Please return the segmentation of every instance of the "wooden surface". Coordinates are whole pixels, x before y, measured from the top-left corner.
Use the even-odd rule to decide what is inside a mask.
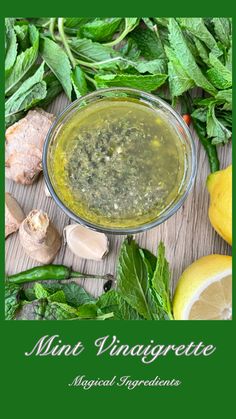
[[[209,169],[206,155],[194,133],[197,151],[198,169],[194,187],[184,204],[174,216],[161,225],[147,232],[136,235],[136,239],[141,245],[155,253],[159,241],[164,240],[167,258],[170,264],[172,276],[172,290],[183,270],[197,258],[212,253],[231,254],[231,248],[217,234],[212,228],[207,216],[209,199],[205,184]],[[52,198],[46,197],[43,184],[43,175],[31,186],[23,186],[7,180],[6,191],[13,193],[27,215],[34,208],[45,210],[60,232],[72,221],[57,207]],[[109,255],[101,262],[90,261],[74,257],[66,246],[62,246],[54,262],[71,266],[76,270],[86,273],[114,273],[119,249],[124,236],[109,236],[110,246]],[[6,241],[6,274],[12,274],[38,265],[39,264],[26,256],[19,242],[18,232],[8,237]],[[103,292],[103,280],[90,280],[78,280],[92,295],[97,296]],[[219,155],[222,169],[231,163],[231,145],[220,148]],[[67,100],[63,94],[48,108],[51,112],[57,114],[67,105]]]

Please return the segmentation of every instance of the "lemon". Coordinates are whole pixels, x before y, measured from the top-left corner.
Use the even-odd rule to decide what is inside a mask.
[[[232,166],[228,166],[225,170],[218,171],[208,176],[207,183],[207,187],[210,194],[209,218],[212,225],[217,232],[222,237],[232,246]]]
[[[192,264],[185,270],[180,278],[175,291],[173,302],[173,311],[175,320],[228,320],[232,318],[232,256],[219,255],[215,254],[206,256],[199,259]]]

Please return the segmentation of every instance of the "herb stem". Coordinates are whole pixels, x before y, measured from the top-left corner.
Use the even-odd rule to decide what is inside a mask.
[[[114,40],[110,42],[104,44],[102,45],[110,46],[114,46],[121,42],[124,39],[128,32],[125,29],[120,35],[119,37],[118,37]]]
[[[86,274],[78,272],[72,271],[70,273],[70,278],[91,278],[95,279],[112,280],[114,279],[113,275],[110,274],[100,275]]]
[[[58,18],[58,29],[60,36],[62,42],[68,56],[71,62],[73,68],[77,67],[76,66],[76,61],[71,51],[68,43],[67,40],[64,30],[64,18]]]
[[[110,42],[104,44],[102,45],[110,46],[114,46],[121,42],[126,36],[127,35],[129,31],[127,23],[127,19],[125,17],[125,27],[123,31],[117,38]]]
[[[123,61],[128,63],[129,64],[135,64],[132,61],[125,59],[124,58],[119,56],[120,57],[116,57],[109,59],[105,60],[96,62],[89,62],[77,59],[76,61],[78,65],[79,64],[90,68],[99,67],[101,65],[113,62],[119,61]]]
[[[50,18],[49,30],[52,38],[55,42],[55,37],[54,32],[55,28],[56,18]]]
[[[114,317],[114,313],[112,312],[108,313],[106,313],[96,317],[90,319],[93,320],[105,320],[109,318]],[[76,318],[71,318],[67,320],[85,320],[87,319],[88,321],[88,318],[80,317],[74,317]]]
[[[43,24],[40,26],[43,28],[47,28],[50,24],[50,22],[51,18]]]
[[[96,320],[103,320],[114,317],[114,313],[112,312],[108,313],[107,313],[96,317]]]
[[[88,74],[86,73],[84,73],[85,78],[95,86],[95,88],[97,88],[96,83],[92,77],[88,76]]]

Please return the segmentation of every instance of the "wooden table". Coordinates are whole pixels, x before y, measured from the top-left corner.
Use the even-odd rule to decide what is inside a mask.
[[[213,253],[226,254],[231,254],[231,248],[213,229],[210,224],[207,213],[208,211],[209,197],[205,186],[209,168],[206,154],[194,133],[194,139],[196,144],[198,165],[198,170],[194,186],[188,198],[178,212],[163,224],[147,232],[136,235],[135,239],[144,247],[155,253],[160,240],[164,241],[166,248],[166,255],[171,268],[173,289],[180,275],[186,267],[201,256]],[[31,186],[24,186],[7,180],[6,190],[13,194],[27,215],[31,209],[40,209],[47,212],[57,229],[61,232],[65,226],[73,222],[57,207],[52,198],[46,197],[44,189],[43,175]],[[54,262],[71,266],[76,270],[86,273],[114,273],[119,248],[125,236],[111,236],[109,237],[110,245],[110,252],[103,261],[96,262],[75,257],[66,246],[62,246]],[[6,273],[11,274],[39,265],[27,256],[26,256],[19,242],[18,233],[14,233],[6,239]],[[78,280],[91,295],[98,296],[103,292],[103,280],[90,280]],[[220,148],[219,153],[222,169],[231,163],[231,144]],[[49,108],[50,112],[57,114],[68,104],[65,94],[61,94]]]

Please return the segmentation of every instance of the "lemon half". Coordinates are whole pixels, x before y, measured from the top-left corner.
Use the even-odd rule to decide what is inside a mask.
[[[175,291],[173,302],[173,310],[175,320],[230,320],[232,317],[232,257],[221,255],[209,255],[199,259],[192,264],[185,270],[180,278]]]

